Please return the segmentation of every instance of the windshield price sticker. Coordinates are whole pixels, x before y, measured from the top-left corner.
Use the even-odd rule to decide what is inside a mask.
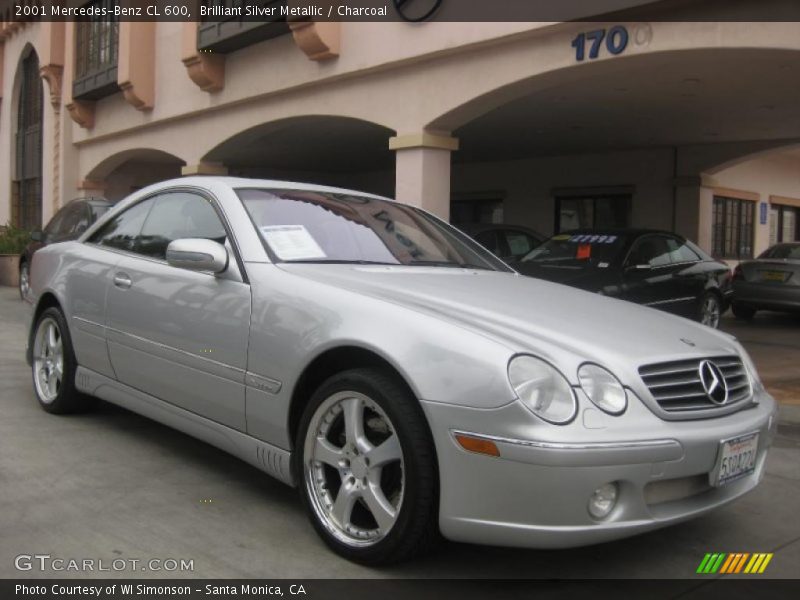
[[[302,260],[326,258],[326,254],[303,225],[277,225],[275,226],[263,226],[259,228],[270,247],[281,260]]]

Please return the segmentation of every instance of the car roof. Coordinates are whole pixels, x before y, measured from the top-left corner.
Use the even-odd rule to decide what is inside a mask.
[[[355,195],[390,201],[395,201],[390,198],[357,190],[316,184],[278,180],[249,178],[225,176],[193,176],[195,177],[175,179],[168,183],[185,183],[189,181],[200,183],[204,180],[212,179],[235,189],[264,188],[311,191]]]

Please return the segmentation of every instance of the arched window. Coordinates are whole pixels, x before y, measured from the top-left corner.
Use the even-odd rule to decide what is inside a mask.
[[[22,62],[21,82],[18,101],[16,143],[16,163],[13,193],[12,220],[16,226],[33,230],[42,228],[42,136],[43,86],[39,71],[39,62],[35,51],[31,50]]]

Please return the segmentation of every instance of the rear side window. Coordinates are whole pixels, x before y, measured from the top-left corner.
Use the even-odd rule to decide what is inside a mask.
[[[148,214],[154,203],[154,199],[148,199],[133,206],[113,218],[100,229],[92,235],[88,242],[104,246],[134,252],[137,240]]]

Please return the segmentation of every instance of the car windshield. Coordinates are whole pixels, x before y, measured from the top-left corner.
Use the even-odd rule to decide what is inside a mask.
[[[458,230],[414,207],[384,200],[341,193],[280,189],[239,189],[238,193],[262,238],[277,261],[296,263],[340,263],[459,267],[504,271],[511,271],[506,265]]]
[[[800,260],[800,244],[783,244],[774,246],[763,253],[759,258],[781,259]]]
[[[577,233],[556,235],[535,248],[520,260],[524,263],[538,263],[549,266],[571,268],[608,267],[624,245],[626,239],[622,236],[611,234]]]

